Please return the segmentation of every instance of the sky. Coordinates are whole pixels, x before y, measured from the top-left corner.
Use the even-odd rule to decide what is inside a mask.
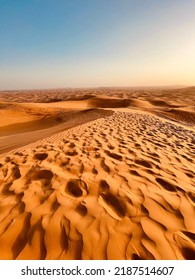
[[[195,85],[195,0],[189,0],[64,0],[0,0],[0,90],[74,87],[125,86]]]

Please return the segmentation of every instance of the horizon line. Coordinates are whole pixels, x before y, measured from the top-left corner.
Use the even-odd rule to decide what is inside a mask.
[[[68,89],[92,89],[109,88],[117,88],[115,89],[124,88],[128,89],[140,88],[138,89],[145,88],[180,88],[195,87],[195,85],[151,85],[143,86],[138,85],[134,86],[80,86],[82,87],[76,86],[77,87],[72,86],[62,87],[39,88],[35,88],[17,89],[0,89],[0,92],[4,92],[19,91],[27,91],[44,90],[51,90]]]

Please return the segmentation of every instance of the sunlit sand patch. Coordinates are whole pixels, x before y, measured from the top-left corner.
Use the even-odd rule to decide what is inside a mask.
[[[194,244],[195,236],[195,228],[194,224],[195,214],[195,162],[194,158],[195,146],[195,132],[192,122],[188,123],[186,118],[166,117],[162,114],[158,116],[159,109],[164,112],[171,108],[171,113],[178,114],[175,106],[181,106],[183,97],[178,94],[178,104],[174,103],[174,99],[168,101],[160,91],[152,101],[148,93],[135,100],[136,93],[132,93],[133,97],[128,97],[128,92],[124,93],[125,100],[121,101],[122,95],[114,97],[108,93],[90,96],[85,93],[79,105],[83,104],[104,107],[103,111],[89,111],[76,115],[71,127],[57,132],[53,130],[56,126],[48,128],[47,132],[52,133],[18,147],[14,147],[0,157],[0,259],[193,259],[195,250]],[[60,104],[48,104],[45,109],[52,107],[54,111]],[[55,98],[62,99],[63,94],[57,91]],[[34,99],[33,105],[26,106],[36,108],[36,103]],[[190,96],[184,105],[189,105]],[[36,99],[41,102],[38,92]],[[115,108],[125,104],[125,108]],[[16,94],[15,99],[23,98]],[[83,118],[81,123],[77,122],[79,118]],[[73,104],[75,100],[66,100]],[[182,114],[186,113],[183,107]],[[43,128],[40,133],[45,133]]]

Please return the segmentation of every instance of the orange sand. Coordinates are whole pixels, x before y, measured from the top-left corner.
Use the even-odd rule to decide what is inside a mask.
[[[1,148],[0,165],[0,259],[154,259],[195,259],[195,115],[195,88],[177,89],[114,89],[102,88],[100,89],[90,89],[43,91],[32,91],[24,93],[0,93],[0,130],[1,134],[0,141]]]

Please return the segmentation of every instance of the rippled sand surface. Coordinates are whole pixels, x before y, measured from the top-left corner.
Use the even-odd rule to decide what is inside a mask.
[[[0,259],[159,259],[195,259],[195,110],[193,106],[195,99],[195,88],[164,90],[107,89],[68,90],[63,90],[21,93],[0,93],[1,134],[0,141],[1,146],[0,167]]]

